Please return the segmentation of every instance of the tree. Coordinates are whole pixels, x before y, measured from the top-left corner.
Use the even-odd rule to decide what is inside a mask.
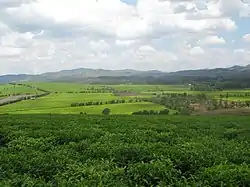
[[[105,108],[102,112],[103,115],[109,115],[111,112],[112,111],[108,108]]]
[[[168,115],[169,114],[169,110],[167,109],[163,109],[165,110],[161,110],[159,113],[159,115]]]

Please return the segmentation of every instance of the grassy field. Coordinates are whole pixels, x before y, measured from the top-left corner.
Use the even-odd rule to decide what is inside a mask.
[[[77,92],[93,88],[94,89],[103,89],[107,88],[107,87],[116,89],[118,91],[123,91],[142,92],[146,92],[165,91],[183,91],[188,90],[188,87],[183,85],[134,85],[130,84],[110,85],[103,85],[93,84],[95,85],[76,83],[26,83],[52,92]]]
[[[52,92],[63,92],[61,93],[70,92],[78,92],[93,88],[97,89],[101,89],[107,87],[103,85],[92,85],[88,84],[74,83],[53,83],[39,82],[38,83],[30,82],[28,83],[26,83],[26,84],[38,87],[39,88]]]
[[[136,85],[124,84],[122,85],[110,85],[110,87],[112,87],[116,89],[116,90],[123,91],[128,90],[134,92],[138,92],[147,93],[161,91],[174,91],[181,92],[186,91],[188,90],[188,86],[182,85]]]
[[[250,128],[249,123],[250,117],[196,117],[170,116],[166,117],[154,116],[108,116],[54,115],[1,115],[0,120],[0,186],[50,186],[115,186],[128,187],[157,186],[161,187],[170,186],[249,186],[250,172]]]
[[[45,97],[39,98],[35,100],[29,100],[20,102],[12,105],[6,106],[4,107],[6,108],[11,107],[9,108],[14,108],[18,109],[22,108],[35,109],[47,109],[51,108],[68,107],[72,104],[71,103],[77,102],[92,101],[109,101],[109,100],[125,98],[127,99],[129,98],[116,96],[108,93],[97,93],[85,94],[77,93],[71,94],[65,93],[61,93],[59,94],[51,94]]]
[[[23,86],[17,85],[4,84],[0,84],[0,95],[4,95],[19,94],[33,94],[40,93],[40,91],[35,90],[35,89]]]
[[[250,90],[232,90],[208,92],[190,91],[188,86],[182,85],[134,85],[130,84],[114,85],[95,85],[76,83],[24,83],[51,92],[53,92],[47,96],[35,99],[36,100],[27,100],[12,104],[0,107],[0,113],[20,113],[24,114],[31,113],[47,113],[70,114],[76,114],[81,112],[91,114],[101,114],[101,111],[105,108],[109,108],[112,110],[112,114],[130,114],[133,112],[144,110],[154,110],[158,111],[163,109],[164,107],[160,105],[151,103],[128,103],[130,99],[134,99],[137,97],[146,97],[150,98],[158,94],[167,93],[182,93],[186,92],[187,94],[194,95],[204,93],[209,96],[220,99],[220,94],[241,94],[243,95]],[[36,90],[25,86],[15,85],[0,85],[0,91],[2,94],[25,93],[31,93],[35,94]],[[123,104],[108,105],[104,103],[100,106],[92,106],[70,107],[71,103],[80,103],[92,101],[93,102],[99,101],[100,102],[105,102],[113,100],[119,100],[123,99],[127,102]],[[249,96],[241,97],[243,96],[230,96],[227,100],[234,101],[245,101],[250,100]],[[121,92],[120,96],[112,93],[117,91]],[[132,92],[132,96],[128,96],[127,92]],[[90,93],[80,93],[82,92],[92,92]],[[169,112],[173,114],[173,111]]]
[[[78,93],[61,93],[57,94],[51,94],[45,97],[42,97],[35,100],[27,100],[23,101],[13,104],[0,107],[0,113],[76,113],[85,112],[89,114],[101,114],[102,110],[107,107],[111,109],[113,114],[130,114],[133,112],[143,110],[160,110],[165,108],[163,106],[151,103],[133,103],[115,104],[95,106],[69,107],[71,104],[77,102],[100,101],[104,102],[107,101],[124,99],[127,102],[132,99],[138,98],[133,96],[115,96],[110,93],[84,93],[86,94]]]
[[[111,116],[112,114],[119,115],[124,115],[128,114],[129,115],[134,112],[144,110],[150,110],[159,111],[164,109],[165,107],[161,105],[154,104],[152,103],[143,102],[141,103],[135,103],[115,104],[108,104],[95,106],[91,106],[71,107],[55,107],[41,108],[43,107],[37,108],[36,107],[30,108],[26,107],[24,108],[14,107],[16,108],[11,107],[1,108],[0,113],[22,114],[46,114],[50,113],[55,114],[76,114],[85,113],[90,114],[101,115],[103,110],[108,107],[111,111]],[[170,111],[170,114],[174,113],[176,111]]]

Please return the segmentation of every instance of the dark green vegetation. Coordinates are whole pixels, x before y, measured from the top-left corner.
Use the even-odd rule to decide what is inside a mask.
[[[215,117],[173,116],[100,116],[70,115],[0,115],[0,186],[132,186],[250,186],[250,128],[249,123],[250,117]]]

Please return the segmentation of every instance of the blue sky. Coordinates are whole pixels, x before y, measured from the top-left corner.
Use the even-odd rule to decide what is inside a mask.
[[[124,2],[128,4],[135,5],[136,4],[136,0],[122,0],[122,2]]]
[[[97,1],[87,0],[47,0],[39,1],[31,0],[26,2],[19,0],[0,0],[0,74],[19,73],[29,73],[33,74],[51,71],[84,67],[89,68],[150,70],[173,71],[187,69],[211,68],[250,64],[250,7],[238,0],[195,0],[183,1],[167,0],[163,1],[155,0],[101,0]],[[241,17],[244,11],[246,16]]]

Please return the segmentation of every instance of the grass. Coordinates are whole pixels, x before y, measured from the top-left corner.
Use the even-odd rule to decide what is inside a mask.
[[[113,94],[109,93],[60,93],[58,94],[51,94],[45,97],[42,97],[35,100],[27,100],[23,101],[13,104],[0,107],[0,113],[10,112],[23,111],[32,111],[30,110],[36,111],[34,110],[40,111],[42,110],[43,112],[47,110],[50,111],[54,111],[52,110],[57,109],[58,113],[60,111],[66,111],[71,112],[69,111],[73,110],[70,106],[71,104],[76,102],[81,103],[79,102],[96,101],[106,101],[124,99],[127,101],[136,97],[130,96],[114,96]],[[133,109],[132,112],[134,111]]]
[[[32,115],[1,115],[0,120],[0,186],[70,186],[74,187],[95,186],[119,186],[123,187],[138,186],[215,186],[249,186],[250,172],[250,128],[249,123],[250,117],[225,116],[215,117],[202,117],[192,116],[188,117],[178,116],[107,116],[63,115]]]
[[[59,92],[63,93],[68,92],[76,92],[85,91],[85,90],[93,88],[98,89],[103,89],[107,86],[103,85],[92,85],[88,84],[74,83],[56,83],[50,82],[52,83],[40,82],[30,82],[25,84],[32,85],[45,90],[52,92]]]
[[[110,87],[112,87],[120,91],[124,91],[127,90],[135,92],[140,92],[145,93],[149,92],[166,91],[184,91],[188,90],[188,86],[182,85],[140,85],[126,84],[123,84],[119,85],[110,85]]]
[[[0,95],[4,95],[19,94],[33,94],[40,93],[40,92],[32,88],[27,87],[18,85],[2,84],[0,84]]]
[[[168,91],[166,90],[175,91],[183,91],[188,90],[188,87],[184,85],[136,85],[130,84],[110,85],[100,85],[96,84],[92,85],[91,84],[71,83],[29,83],[27,84],[31,85],[53,92],[77,92],[93,88],[94,89],[104,89],[108,87],[113,88],[119,91],[124,91],[143,92],[162,91]]]
[[[127,101],[135,97],[152,97],[153,93],[183,93],[185,92],[192,95],[203,93],[218,99],[219,95],[228,93],[231,94],[244,94],[250,90],[237,90],[217,91],[211,92],[189,91],[188,86],[182,85],[135,85],[131,84],[109,85],[95,85],[76,83],[30,83],[24,83],[53,92],[49,95],[35,100],[28,100],[0,107],[0,113],[51,113],[74,114],[82,112],[85,112],[89,114],[100,114],[104,107],[112,108],[112,114],[130,114],[133,112],[141,110],[161,110],[163,107],[159,105],[155,105],[151,103],[144,103],[122,104],[109,106],[109,105],[81,107],[73,108],[69,106],[73,103],[78,103],[92,101],[106,101],[124,99]],[[35,89],[17,85],[0,85],[0,92],[7,94],[14,93],[35,93]],[[119,91],[129,91],[136,92],[138,96],[116,96],[111,93],[101,93],[103,91],[107,91],[108,88],[112,88]],[[229,97],[229,100],[239,101],[237,100],[250,100],[250,97]],[[99,93],[78,93],[82,91],[101,91]],[[71,93],[65,93],[67,92],[73,92]]]
[[[94,106],[71,107],[63,107],[47,108],[27,109],[29,108],[24,109],[20,109],[12,110],[14,109],[6,110],[5,109],[5,113],[18,114],[46,114],[50,113],[57,114],[80,114],[80,112],[86,113],[89,114],[101,115],[103,110],[107,108],[111,109],[111,115],[129,115],[134,112],[144,110],[150,110],[159,111],[165,109],[165,107],[161,105],[154,104],[152,103],[143,102],[141,103],[135,103],[115,104],[109,104]],[[175,112],[174,111],[170,111],[170,114]]]

